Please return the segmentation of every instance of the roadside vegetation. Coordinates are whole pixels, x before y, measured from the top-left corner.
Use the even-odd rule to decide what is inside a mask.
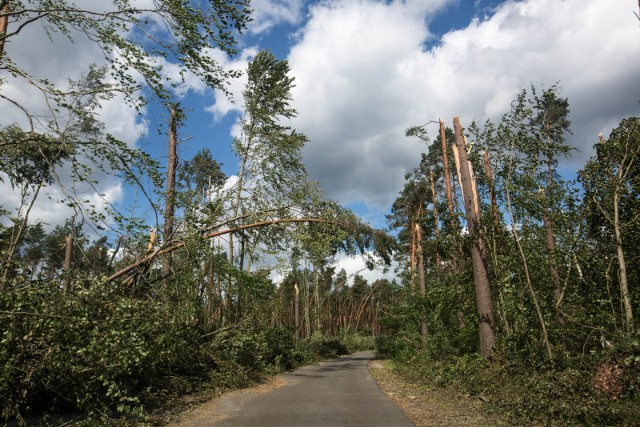
[[[638,310],[639,259],[640,119],[635,116],[624,120],[605,138],[594,135],[595,155],[580,169],[577,182],[565,179],[558,168],[560,158],[571,156],[573,150],[563,142],[570,129],[569,100],[559,97],[559,87],[537,88],[522,90],[501,122],[471,123],[464,131],[455,117],[453,131],[441,121],[407,130],[428,145],[419,166],[406,177],[406,185],[394,205],[388,224],[397,231],[401,248],[396,257],[401,266],[405,296],[389,308],[384,319],[386,334],[377,338],[378,357],[392,358],[408,380],[437,388],[449,388],[484,400],[490,410],[510,416],[515,423],[537,422],[547,425],[634,425],[640,417],[640,338],[634,316]],[[431,132],[438,136],[432,143],[427,136]]]

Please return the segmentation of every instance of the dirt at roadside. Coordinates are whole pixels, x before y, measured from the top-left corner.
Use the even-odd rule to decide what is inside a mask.
[[[201,404],[195,406],[178,415],[174,420],[166,425],[168,427],[206,427],[215,426],[217,421],[225,418],[227,414],[234,411],[242,402],[252,398],[257,395],[267,393],[284,385],[286,382],[278,377],[274,377],[264,383],[248,388],[235,390]]]
[[[441,391],[427,390],[419,386],[408,382],[393,370],[390,362],[386,360],[372,360],[369,364],[369,371],[380,387],[403,411],[417,427],[432,426],[479,427],[496,426],[508,426],[513,425],[506,420],[486,415],[482,411],[483,402],[477,397],[458,397],[450,396]]]

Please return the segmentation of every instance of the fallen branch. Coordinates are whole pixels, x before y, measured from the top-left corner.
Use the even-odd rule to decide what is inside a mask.
[[[243,325],[247,323],[252,318],[246,318],[240,322],[232,325],[215,330],[215,331],[204,334],[199,337],[200,341],[210,337],[226,331],[239,328]]]
[[[247,229],[255,228],[282,223],[323,223],[336,225],[347,229],[347,225],[336,221],[318,218],[286,218],[284,219],[270,220],[253,223],[208,233],[202,235],[202,239],[208,239],[235,232]],[[169,243],[150,254],[144,256],[135,262],[113,274],[105,279],[107,283],[113,281],[142,266],[152,261],[155,257],[172,252],[186,245],[186,241],[176,241],[178,242]]]

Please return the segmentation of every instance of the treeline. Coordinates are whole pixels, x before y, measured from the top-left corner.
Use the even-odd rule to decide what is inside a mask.
[[[441,121],[409,129],[406,133],[429,144],[418,167],[406,176],[406,183],[388,217],[390,228],[397,231],[401,248],[397,255],[404,286],[413,290],[409,298],[396,308],[398,318],[414,312],[414,323],[395,322],[396,332],[379,341],[380,352],[397,358],[416,379],[443,385],[456,384],[475,394],[491,395],[497,406],[519,419],[536,419],[547,423],[588,424],[628,423],[637,418],[638,391],[640,384],[640,347],[634,317],[639,305],[640,251],[640,118],[623,119],[606,140],[594,134],[595,153],[579,171],[577,180],[568,180],[560,168],[574,152],[565,142],[570,130],[569,101],[559,96],[557,86],[542,90],[534,86],[519,93],[500,122],[471,123],[463,130],[459,118],[454,118],[452,131]],[[432,144],[428,138],[432,128],[437,137]],[[527,405],[518,408],[518,399],[526,399]]]

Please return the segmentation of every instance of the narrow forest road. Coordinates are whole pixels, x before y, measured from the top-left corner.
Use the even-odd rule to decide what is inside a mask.
[[[204,405],[190,413],[184,421],[172,425],[184,427],[217,426],[263,427],[276,426],[317,427],[334,426],[388,426],[406,427],[415,426],[403,413],[380,389],[369,373],[368,363],[372,358],[372,352],[368,351],[345,356],[315,365],[304,367],[290,373],[280,375],[271,385],[261,389],[248,392],[237,391],[227,394]]]

